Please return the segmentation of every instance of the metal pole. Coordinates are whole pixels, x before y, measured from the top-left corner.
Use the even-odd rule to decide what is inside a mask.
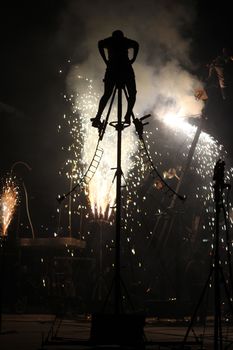
[[[215,234],[215,240],[214,263],[214,302],[215,306],[214,315],[214,350],[222,350],[222,338],[221,315],[221,310],[220,289],[220,278],[219,273],[220,265],[219,258],[220,260],[219,249],[219,226],[220,204],[221,198],[220,191],[221,193],[220,185],[216,184],[215,185],[215,199],[216,205]]]
[[[203,113],[201,117],[200,122],[198,126],[188,154],[187,160],[176,187],[175,192],[178,193],[185,177],[187,174],[190,168],[199,138],[202,131],[203,124],[205,119],[205,114]],[[163,247],[165,247],[175,220],[175,214],[171,212],[171,215],[167,218],[165,220],[160,231],[160,240],[163,241]],[[174,209],[175,207],[177,196],[174,194],[171,200],[171,202],[169,206],[169,209]],[[161,219],[161,216],[159,216],[155,225],[155,227],[153,230],[153,235],[156,233],[157,227]],[[164,237],[166,230],[167,230],[166,237]],[[169,227],[167,231],[168,223]]]
[[[72,237],[72,196],[69,196],[68,213],[68,223],[69,237]],[[73,179],[71,175],[70,184],[70,191],[72,190],[73,186]]]
[[[205,118],[205,114],[203,113],[200,119],[200,122],[197,128],[190,148],[187,159],[179,180],[176,187],[175,192],[177,193],[179,192],[185,178],[190,168],[193,158],[199,139],[200,135],[202,131],[203,125]],[[176,218],[176,213],[171,211],[171,215],[166,218],[162,225],[162,226],[160,234],[159,243],[160,243],[157,249],[162,250],[160,249],[165,249],[168,240]],[[174,210],[176,204],[177,196],[174,194],[170,203],[169,208],[170,209]],[[179,288],[181,287],[177,285],[176,291],[177,299],[179,298],[179,294],[178,292]],[[179,276],[177,276],[176,281],[177,284],[180,284],[180,280]],[[161,216],[159,216],[157,220],[156,225],[158,226],[160,219],[161,221]],[[156,232],[156,230],[153,230],[153,236]],[[179,250],[178,252],[178,256],[180,256]],[[179,259],[178,258],[177,261],[177,265],[179,261]]]
[[[121,87],[117,87],[118,93],[118,105],[117,122],[118,120],[117,127],[117,159],[116,182],[116,227],[115,250],[115,313],[117,316],[120,312],[121,292],[120,264],[120,249],[121,227],[121,179],[122,175],[121,164],[121,150],[122,116],[122,91]]]
[[[3,304],[4,289],[5,275],[5,250],[6,236],[1,236],[0,245],[0,256],[1,260],[0,265],[0,275],[1,279],[0,290],[0,334],[1,334],[5,333],[2,331],[2,322]]]
[[[101,301],[102,299],[102,291],[103,273],[103,247],[102,249],[103,241],[103,223],[101,219],[99,222],[99,283],[98,296],[98,300]]]
[[[196,130],[196,132],[189,151],[185,166],[183,170],[177,185],[175,190],[177,194],[178,193],[185,177],[190,168],[191,163],[193,159],[193,158],[196,148],[200,135],[202,131],[203,125],[205,118],[205,114],[203,113],[200,119],[200,122]],[[176,201],[177,197],[178,196],[174,195],[173,196],[171,203],[169,207],[172,208],[174,208]]]

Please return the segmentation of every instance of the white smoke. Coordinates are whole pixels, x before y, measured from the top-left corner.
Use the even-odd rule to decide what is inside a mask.
[[[126,36],[139,42],[140,48],[138,57],[134,65],[137,87],[137,99],[134,111],[142,115],[145,111],[151,112],[161,117],[168,112],[184,116],[200,114],[203,107],[203,102],[194,100],[194,88],[200,88],[201,84],[189,71],[192,65],[190,58],[192,40],[188,35],[193,25],[195,17],[195,9],[192,1],[177,1],[167,0],[156,1],[152,0],[140,1],[129,0],[125,1],[116,1],[98,0],[94,1],[75,1],[71,2],[69,10],[73,17],[77,18],[77,23],[82,22],[84,26],[84,34],[77,43],[76,54],[81,49],[86,52],[86,58],[83,62],[78,64],[81,74],[93,79],[95,88],[101,95],[103,91],[103,78],[105,70],[105,65],[97,50],[97,44],[100,39],[110,36],[113,30],[121,29]],[[68,83],[69,87],[76,85],[77,81],[71,69]]]
[[[97,130],[91,127],[90,117],[95,117],[98,106],[98,100],[103,92],[103,78],[105,71],[105,65],[98,51],[98,40],[111,36],[114,30],[119,29],[123,31],[126,36],[139,42],[140,47],[139,54],[134,66],[137,88],[137,99],[133,112],[140,117],[147,112],[165,119],[168,115],[183,116],[200,114],[202,107],[202,102],[195,100],[194,89],[200,87],[200,83],[187,69],[191,68],[190,51],[191,40],[186,36],[192,25],[194,16],[193,8],[187,6],[185,1],[149,1],[137,2],[131,0],[114,2],[116,1],[96,0],[98,1],[73,1],[70,6],[68,16],[72,13],[72,19],[77,18],[77,25],[82,22],[84,30],[78,41],[74,57],[82,57],[82,60],[73,65],[67,78],[68,91],[74,95],[76,101],[75,108],[81,111],[79,117],[82,124],[81,131],[83,135],[84,144],[82,148],[82,160],[86,167],[90,163],[98,137]],[[113,174],[108,172],[116,166],[116,132],[109,126],[106,130],[105,136],[101,144],[105,151],[99,167],[89,186],[89,197],[93,211],[104,214],[109,206],[112,206],[115,200],[115,193],[112,183]],[[137,149],[137,139],[134,128],[127,128],[123,134],[123,149],[127,151],[122,152],[122,170],[126,178],[130,169],[133,165],[131,157]],[[127,105],[124,98],[123,113]],[[82,54],[85,53],[85,60]]]

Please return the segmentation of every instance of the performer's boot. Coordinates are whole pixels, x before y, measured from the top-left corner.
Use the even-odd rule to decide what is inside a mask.
[[[102,121],[101,123],[100,118],[102,117],[97,115],[95,118],[91,118],[92,126],[96,128],[100,128],[102,125]]]

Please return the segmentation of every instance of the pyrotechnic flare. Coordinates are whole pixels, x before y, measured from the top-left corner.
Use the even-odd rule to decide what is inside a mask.
[[[64,98],[71,103],[73,108],[73,115],[69,116],[65,114],[64,119],[67,123],[73,142],[69,147],[70,157],[67,161],[68,166],[72,165],[72,169],[66,173],[68,178],[73,178],[76,182],[82,177],[91,161],[98,138],[97,131],[90,124],[90,119],[97,107],[99,96],[95,91],[92,80],[79,76],[76,85],[75,93]],[[96,173],[91,181],[86,188],[93,213],[99,216],[109,216],[111,212],[109,208],[114,205],[115,199],[115,188],[112,184],[114,173],[112,169],[116,164],[116,133],[108,125],[103,141],[101,141],[101,146],[104,150],[104,154]],[[158,120],[160,120],[171,136],[171,141],[175,144],[180,141],[184,147],[180,155],[179,163],[176,167],[185,162],[195,134],[198,127],[191,125],[188,121],[188,117],[182,117],[184,111],[190,111],[190,117],[198,115],[191,113],[192,110],[197,111],[197,105],[193,106],[191,102],[198,103],[193,95],[187,99],[183,100],[182,108],[177,108],[176,104],[169,105],[160,110]],[[193,164],[196,164],[189,170],[196,173],[203,181],[203,185],[196,189],[196,197],[201,199],[206,203],[212,190],[210,182],[214,165],[219,156],[225,154],[223,147],[211,136],[205,132],[201,132],[195,151],[193,158]],[[138,188],[143,181],[144,175],[148,170],[139,152],[138,141],[134,128],[127,128],[124,132],[122,159],[122,169],[127,182],[132,182],[133,193]],[[151,156],[155,165],[158,166],[158,170],[162,171],[167,170],[163,168],[164,160],[168,157],[164,154],[156,151]],[[159,129],[157,128],[152,131],[153,139],[158,139]],[[149,150],[152,145],[149,144],[147,132],[145,132],[145,140]],[[229,177],[233,176],[230,170]],[[198,107],[201,111],[202,104]],[[127,194],[131,196],[131,190]],[[160,147],[157,143],[156,148]]]
[[[0,218],[1,230],[1,234],[3,237],[7,235],[7,231],[10,224],[13,218],[16,208],[18,200],[18,189],[12,178],[7,178],[3,187],[0,199]]]
[[[72,171],[66,174],[68,178],[72,178],[77,181],[82,177],[90,163],[94,153],[98,139],[98,135],[97,130],[91,127],[90,118],[96,111],[99,97],[93,90],[92,81],[79,75],[77,90],[77,94],[70,97],[65,96],[66,99],[72,103],[73,111],[73,116],[63,116],[71,128],[70,132],[73,139],[73,144],[67,149],[72,152],[71,159],[67,159],[67,165],[72,164]],[[98,216],[105,216],[109,217],[111,213],[110,207],[114,205],[115,199],[115,188],[112,183],[114,176],[113,168],[116,167],[116,131],[108,125],[104,138],[101,142],[101,147],[104,151],[101,161],[93,178],[87,186],[88,195],[93,213]],[[137,138],[134,129],[128,127],[123,134],[123,147],[124,151],[122,157],[122,171],[126,177],[129,170],[133,165],[131,158],[137,148]],[[116,112],[113,107],[111,115],[111,119],[116,119]]]

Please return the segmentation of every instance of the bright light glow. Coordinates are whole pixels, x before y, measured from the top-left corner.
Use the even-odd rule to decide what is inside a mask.
[[[72,104],[72,114],[63,116],[73,142],[68,149],[70,156],[66,163],[66,175],[73,185],[83,177],[93,157],[98,139],[98,130],[92,127],[90,119],[96,115],[100,96],[96,93],[91,80],[78,75],[78,81],[76,91],[71,95],[64,96],[67,102]],[[108,125],[103,140],[99,143],[104,152],[95,175],[85,188],[93,213],[98,217],[104,216],[109,217],[111,213],[110,207],[114,205],[116,189],[113,180],[117,161],[116,157],[117,133],[114,128]],[[169,168],[164,168],[164,163],[169,161],[168,147],[161,147],[159,143],[161,129],[163,123],[170,138],[169,142],[171,145],[170,154],[180,139],[183,149],[179,149],[179,163],[171,165],[178,170],[177,179],[179,181],[180,169],[184,168],[197,128],[189,123],[188,117],[182,117],[177,113],[161,113],[160,117],[161,125],[148,132],[143,133],[149,152],[155,143],[155,151],[150,155],[161,174]],[[132,228],[127,229],[134,220],[134,213],[140,211],[136,204],[140,202],[137,193],[145,178],[145,174],[148,174],[149,166],[140,149],[134,126],[125,129],[122,134],[122,170],[125,178],[130,185],[127,189],[127,198],[123,206],[125,213],[125,220],[124,227],[126,231],[131,232]],[[213,170],[216,162],[220,157],[224,158],[227,154],[223,147],[209,134],[201,131],[195,150],[189,172],[198,174],[200,185],[190,190],[195,193],[195,198],[201,201],[209,219],[213,216],[208,203],[213,203],[213,191],[212,182]],[[226,170],[226,179],[232,179],[233,169]],[[116,120],[116,110],[114,106],[109,121]],[[146,194],[142,199],[146,202]],[[141,227],[141,223],[137,221],[137,225]],[[215,228],[212,222],[211,229]],[[62,127],[59,126],[59,133]],[[207,229],[203,225],[203,230]],[[156,150],[160,148],[160,152]]]
[[[1,233],[2,237],[7,235],[7,231],[10,224],[14,215],[16,207],[18,200],[18,190],[12,178],[9,178],[5,181],[0,198],[0,215]]]
[[[162,121],[168,126],[176,131],[182,132],[183,134],[187,135],[188,138],[193,139],[195,133],[197,129],[197,127],[192,125],[188,122],[188,117],[181,117],[177,115],[168,114],[163,116]],[[213,137],[208,134],[204,132],[201,132],[200,140],[203,146],[205,144],[211,146],[215,145],[218,148],[216,141]]]
[[[196,146],[194,155],[193,160],[198,162],[198,166],[195,168],[195,172],[199,175],[204,179],[213,174],[213,170],[216,162],[218,158],[226,156],[226,151],[224,152],[223,146],[218,143],[212,136],[204,132],[201,132],[198,142]],[[166,125],[174,131],[174,136],[179,137],[179,135],[182,137],[186,136],[186,144],[187,150],[184,156],[188,157],[187,156],[196,132],[197,131],[197,127],[190,124],[187,119],[174,115],[165,115],[162,120]],[[210,191],[209,193],[213,192],[211,185],[202,188],[206,193],[206,190]],[[227,174],[229,177],[229,172]]]
[[[98,129],[92,127],[90,119],[96,115],[100,96],[93,91],[92,81],[79,75],[80,84],[77,87],[77,93],[69,97],[65,96],[66,99],[72,103],[73,113],[70,117],[64,116],[70,128],[70,132],[73,142],[69,149],[71,152],[71,158],[67,160],[66,166],[71,164],[71,170],[65,175],[73,181],[81,179],[85,173],[93,158],[98,140]],[[94,176],[85,188],[90,201],[90,205],[93,213],[98,216],[105,216],[109,217],[111,213],[111,208],[115,202],[115,195],[116,191],[114,179],[115,177],[117,162],[117,133],[114,127],[108,125],[103,139],[100,143],[100,146],[104,151],[100,162]],[[131,158],[137,148],[137,138],[135,134],[134,128],[125,128],[122,134],[122,170],[125,178],[133,164]],[[114,104],[109,118],[109,122],[117,120],[116,108]]]

